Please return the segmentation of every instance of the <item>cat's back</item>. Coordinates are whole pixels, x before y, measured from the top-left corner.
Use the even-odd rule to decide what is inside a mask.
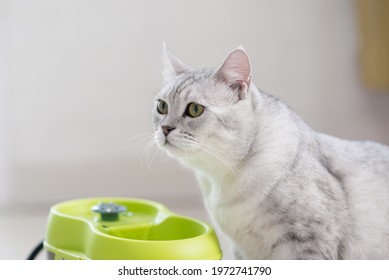
[[[328,172],[338,180],[343,190],[347,203],[348,212],[353,225],[348,230],[349,232],[346,244],[349,243],[348,250],[346,258],[359,259],[385,259],[389,258],[389,152],[389,146],[369,141],[363,141],[365,142],[344,140],[319,133],[318,137],[324,164],[328,170]]]
[[[330,168],[336,169],[341,173],[342,171],[347,173],[343,175],[359,172],[361,176],[367,176],[372,173],[378,176],[380,175],[389,178],[389,146],[384,145],[376,142],[368,141],[352,141],[341,139],[323,134],[319,134],[318,137],[322,154],[325,158]],[[387,182],[388,186],[389,189],[389,182]],[[339,174],[340,177],[343,174]]]

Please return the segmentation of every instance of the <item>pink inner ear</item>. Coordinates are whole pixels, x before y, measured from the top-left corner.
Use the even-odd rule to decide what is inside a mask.
[[[229,54],[218,71],[227,82],[231,84],[236,83],[240,83],[238,84],[244,83],[248,88],[248,83],[250,82],[251,72],[251,68],[250,64],[249,59],[245,51],[241,49],[236,49]]]

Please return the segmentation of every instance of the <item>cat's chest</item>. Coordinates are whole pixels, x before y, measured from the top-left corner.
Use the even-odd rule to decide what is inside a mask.
[[[246,252],[246,258],[265,258],[270,254],[271,248],[268,244],[274,244],[279,236],[280,231],[273,215],[269,212],[267,208],[261,206],[260,200],[259,196],[246,194],[245,190],[241,190],[239,180],[224,180],[223,182],[212,180],[211,178],[203,177],[198,180],[203,190],[205,203],[209,213],[214,221],[220,228],[225,233],[232,239],[239,248]]]
[[[235,216],[242,213],[244,209],[240,207],[235,208],[234,201],[239,199],[240,194],[233,189],[236,189],[238,184],[236,179],[231,177],[217,178],[201,174],[197,178],[203,192],[205,202],[208,209],[211,213],[214,218],[219,222],[224,219],[224,216],[230,216],[231,218],[235,218]]]
[[[208,211],[213,219],[219,226],[222,230],[231,236],[239,235],[241,231],[243,231],[250,226],[255,215],[255,210],[248,205],[243,201],[244,193],[239,192],[239,181],[228,177],[221,180],[217,180],[216,179],[205,176],[200,178],[199,183],[203,191],[204,199]]]

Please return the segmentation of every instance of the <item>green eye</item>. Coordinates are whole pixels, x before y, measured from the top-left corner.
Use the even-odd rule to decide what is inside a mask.
[[[157,109],[160,114],[167,114],[168,112],[168,106],[166,102],[162,100],[158,100]]]
[[[193,102],[189,104],[187,108],[187,114],[191,117],[193,118],[198,117],[204,112],[204,106],[201,105]]]

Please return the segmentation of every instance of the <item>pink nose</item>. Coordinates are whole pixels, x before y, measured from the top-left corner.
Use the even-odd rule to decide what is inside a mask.
[[[171,131],[175,129],[175,127],[165,126],[163,126],[161,127],[163,132],[165,136],[169,136],[168,135]]]

